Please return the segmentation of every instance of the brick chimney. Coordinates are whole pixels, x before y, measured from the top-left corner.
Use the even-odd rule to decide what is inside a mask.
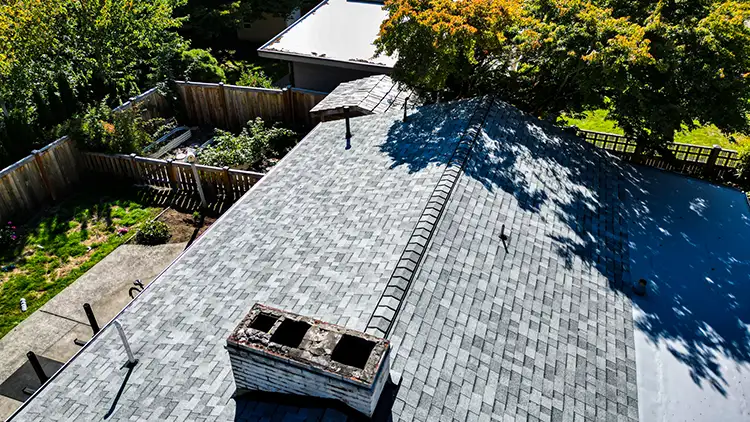
[[[364,333],[262,305],[256,303],[227,339],[227,345],[237,389],[319,397],[337,400],[368,416],[372,416],[389,376],[389,357],[390,345],[388,341]]]

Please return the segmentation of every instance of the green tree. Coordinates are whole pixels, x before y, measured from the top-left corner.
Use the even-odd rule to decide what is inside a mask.
[[[226,81],[224,70],[220,67],[216,58],[212,56],[210,51],[199,49],[184,50],[181,56],[181,69],[184,69],[183,74],[185,79],[193,81],[215,83]]]
[[[535,115],[554,119],[562,113],[574,114],[603,107],[625,132],[646,146],[657,148],[673,140],[675,131],[711,123],[727,132],[747,132],[750,105],[750,3],[741,1],[583,0],[386,0],[385,7],[390,13],[376,42],[381,52],[399,55],[394,72],[395,78],[423,91],[457,97],[492,93]]]
[[[188,45],[175,31],[183,21],[173,16],[173,8],[182,4],[184,0],[87,0],[49,0],[41,1],[9,0],[0,3],[0,103],[8,110],[14,110],[13,117],[0,116],[0,126],[5,127],[0,133],[0,142],[6,151],[28,151],[40,138],[11,138],[7,128],[42,136],[57,124],[81,110],[85,105],[95,103],[106,97],[111,105],[117,105],[142,89],[172,76],[174,67],[179,65],[181,53]],[[7,147],[6,143],[24,143]],[[29,130],[20,130],[23,125],[29,126]]]
[[[221,47],[218,43],[221,38],[236,38],[236,31],[245,22],[252,22],[268,16],[287,17],[296,9],[309,7],[317,3],[317,0],[276,0],[272,1],[264,0],[189,0],[183,6],[177,9],[177,15],[186,18],[187,22],[182,30],[183,35],[202,47]]]

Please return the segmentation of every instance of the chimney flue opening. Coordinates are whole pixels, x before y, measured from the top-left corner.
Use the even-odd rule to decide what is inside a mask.
[[[284,319],[271,337],[270,341],[282,345],[294,348],[298,348],[300,345],[305,335],[310,327],[310,324],[302,321],[297,321],[289,319]]]
[[[278,319],[278,317],[262,313],[259,313],[250,325],[250,329],[251,328],[267,333],[269,332]]]
[[[367,363],[371,353],[375,346],[375,342],[345,334],[344,334],[338,342],[331,355],[331,359],[339,363],[355,367],[360,369],[364,369]]]

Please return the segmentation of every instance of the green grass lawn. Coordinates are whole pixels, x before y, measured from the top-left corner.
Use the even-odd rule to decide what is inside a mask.
[[[675,138],[675,142],[707,146],[719,145],[723,148],[737,150],[741,145],[750,144],[750,137],[739,135],[734,136],[736,142],[732,142],[725,136],[714,126],[705,126],[692,131],[687,131],[678,133]],[[597,110],[593,112],[588,112],[586,118],[582,119],[568,119],[566,124],[578,126],[580,129],[610,133],[623,134],[623,132],[613,121],[605,120],[606,110]]]
[[[42,215],[27,223],[17,227],[19,242],[14,250],[4,252],[0,258],[3,270],[0,274],[0,338],[120,245],[133,233],[133,229],[142,223],[155,217],[161,209],[145,205],[135,190],[127,189],[103,195],[101,191],[89,191],[81,193],[47,210]],[[20,311],[20,298],[26,298],[28,309],[25,313]]]

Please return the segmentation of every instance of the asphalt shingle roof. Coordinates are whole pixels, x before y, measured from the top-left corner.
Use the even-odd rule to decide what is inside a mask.
[[[411,90],[395,82],[388,75],[376,75],[340,84],[310,111],[310,113],[324,115],[342,113],[346,106],[350,107],[352,112],[358,112],[362,114],[381,114],[393,109],[403,109],[406,99],[410,98],[413,106],[416,99]]]
[[[632,316],[629,299],[619,291],[629,279],[626,223],[621,214],[620,186],[628,172],[601,150],[496,100],[477,99],[418,108],[402,123],[400,111],[352,119],[351,149],[346,149],[344,121],[325,122],[317,127],[267,176],[201,238],[119,317],[140,362],[126,379],[125,356],[114,328],[108,327],[16,416],[16,420],[138,420],[345,420],[350,416],[338,410],[233,397],[234,384],[224,340],[252,305],[257,302],[364,331],[385,302],[389,303],[388,332],[394,348],[392,367],[401,380],[388,419],[409,421],[518,419],[551,421],[638,420]],[[426,214],[434,215],[426,229],[427,238],[397,296],[391,287]],[[431,212],[436,191],[440,199],[437,214]],[[500,236],[505,224],[507,252]],[[444,182],[450,184],[443,194],[438,187]]]

